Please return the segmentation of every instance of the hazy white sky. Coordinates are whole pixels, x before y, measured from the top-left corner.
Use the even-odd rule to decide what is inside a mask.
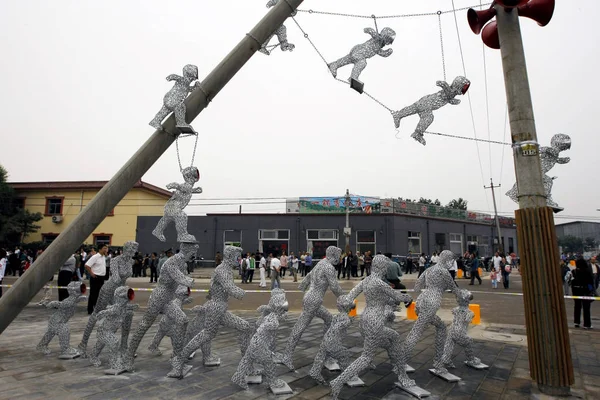
[[[172,87],[164,78],[189,63],[197,65],[201,81],[266,13],[266,0],[118,1],[114,0],[28,1],[6,0],[0,2],[0,68],[2,164],[9,170],[11,181],[108,180],[154,130],[147,124],[162,105],[162,96]],[[239,204],[204,206],[220,202],[209,199],[343,195],[346,188],[359,195],[439,198],[444,203],[455,197],[467,198],[471,210],[492,211],[491,193],[482,188],[492,178],[503,185],[497,199],[501,212],[510,213],[517,207],[504,194],[515,182],[511,147],[479,143],[480,162],[475,142],[428,135],[425,147],[410,138],[418,117],[403,119],[398,140],[390,113],[364,95],[360,95],[335,80],[292,20],[287,20],[288,38],[296,47],[292,53],[275,50],[270,57],[258,52],[192,124],[200,134],[196,158],[204,194],[195,196],[189,214],[236,211]],[[539,140],[545,146],[556,132],[571,134],[570,164],[556,166],[551,175],[555,176],[554,199],[565,208],[562,216],[600,217],[599,188],[596,177],[600,141],[594,132],[599,84],[596,78],[600,43],[595,25],[600,6],[597,0],[558,1],[551,24],[541,29],[533,20],[521,19]],[[389,25],[397,34],[392,57],[371,59],[361,78],[367,91],[395,110],[439,89],[434,84],[443,77],[437,16],[378,20],[379,29]],[[371,20],[301,13],[296,17],[329,63],[347,53],[352,46],[369,39],[362,29],[373,25]],[[392,15],[452,10],[452,0],[401,1],[395,0],[306,0],[300,8],[355,14]],[[468,29],[465,10],[457,14],[478,137],[488,138],[482,40]],[[505,127],[505,98],[500,52],[485,48],[491,140],[510,141]],[[459,106],[448,106],[436,112],[431,131],[474,137],[469,104],[466,95]],[[448,82],[463,72],[453,13],[441,16]],[[174,145],[142,179],[158,186],[181,180]],[[284,212],[284,203],[244,205],[244,211]],[[192,154],[193,138],[180,139],[183,164],[188,164]],[[479,1],[455,0],[456,8],[475,5]],[[349,77],[350,66],[338,70],[341,78]]]

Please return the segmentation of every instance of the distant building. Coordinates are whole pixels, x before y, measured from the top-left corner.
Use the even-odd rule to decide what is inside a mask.
[[[71,181],[69,182],[14,182],[10,183],[17,194],[20,207],[35,213],[40,211],[45,217],[38,223],[42,228],[24,239],[27,243],[40,241],[49,244],[67,227],[107,182],[103,181]],[[130,191],[106,217],[84,243],[98,245],[121,246],[127,241],[136,239],[137,222],[139,216],[161,216],[166,202],[172,194],[166,190],[139,180]]]
[[[555,226],[557,237],[572,236],[580,238],[584,240],[587,238],[594,238],[596,241],[596,243],[600,243],[600,223],[595,222],[579,221],[570,222],[556,225]]]

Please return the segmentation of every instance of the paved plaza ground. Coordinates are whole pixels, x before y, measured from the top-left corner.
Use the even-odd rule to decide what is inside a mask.
[[[213,352],[221,358],[221,367],[203,367],[199,356],[190,363],[195,367],[184,380],[176,380],[165,377],[169,370],[170,342],[166,339],[162,341],[163,356],[152,356],[146,349],[157,328],[157,321],[146,335],[139,348],[135,372],[114,377],[103,375],[103,368],[92,367],[87,359],[57,360],[59,347],[56,339],[49,345],[53,352],[49,357],[38,353],[35,348],[46,328],[49,312],[31,302],[0,337],[0,399],[238,399],[242,400],[275,398],[264,384],[255,386],[245,391],[231,383],[230,379],[241,357],[234,332],[224,328],[213,343]],[[475,371],[464,366],[462,349],[456,348],[455,362],[458,368],[452,372],[464,379],[457,383],[448,383],[430,374],[433,356],[433,329],[428,329],[416,348],[409,363],[418,370],[411,376],[419,385],[432,393],[431,399],[544,399],[530,378],[524,322],[520,276],[513,273],[509,295],[502,289],[492,290],[487,279],[482,286],[467,286],[468,281],[459,279],[459,286],[474,290],[475,303],[480,303],[482,311],[482,325],[471,328],[470,333],[474,339],[477,356],[492,368],[485,371]],[[573,398],[600,399],[600,332],[570,328],[572,353],[576,380],[572,388]],[[316,318],[303,336],[294,356],[295,373],[280,365],[276,372],[293,388],[294,394],[277,398],[312,399],[329,399],[329,388],[316,383],[308,374],[322,337],[322,322]],[[406,399],[413,398],[393,386],[396,379],[385,353],[382,349],[375,360],[376,369],[367,371],[361,377],[367,386],[358,388],[344,388],[340,397],[344,399]],[[287,276],[282,286],[290,291],[287,296],[291,306],[288,320],[282,323],[278,337],[278,348],[282,348],[299,314],[302,293],[291,292],[298,287]],[[244,302],[232,301],[229,309],[252,322],[257,318],[256,307],[267,302],[269,294],[265,293],[248,293]],[[81,304],[71,322],[71,344],[76,346],[80,341],[87,318],[85,304]],[[344,343],[358,356],[362,349],[362,339],[358,331],[358,320],[355,320]],[[143,307],[136,314],[133,325],[135,330],[150,292],[137,291],[135,302]],[[449,310],[456,305],[452,295],[447,295],[439,314],[449,323],[451,317]],[[405,337],[414,322],[406,320],[400,312],[394,327]],[[128,281],[131,287],[151,287],[146,278],[133,278]],[[600,328],[600,309],[592,304],[593,323]],[[333,310],[335,306],[335,297],[328,295],[324,305]],[[572,328],[572,300],[567,300],[567,314]],[[196,305],[204,302],[204,293],[194,293]],[[403,279],[409,288],[413,286],[416,274]],[[199,278],[195,287],[206,288],[209,281]],[[349,280],[342,284],[347,291],[359,280]],[[242,285],[238,286],[248,290],[258,290],[257,284]],[[338,375],[324,370],[323,375],[329,381]],[[359,297],[359,312],[365,304]],[[13,277],[7,277],[3,283],[10,284]],[[95,341],[95,332],[90,339],[90,347]]]

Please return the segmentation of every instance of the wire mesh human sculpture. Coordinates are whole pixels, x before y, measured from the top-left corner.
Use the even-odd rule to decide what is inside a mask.
[[[273,34],[269,36],[267,40],[264,42],[259,50],[262,54],[270,55],[269,44],[273,36],[277,36],[278,40],[278,45],[282,51],[294,51],[295,45],[288,42],[287,35],[287,30],[286,26],[282,24],[281,26],[277,28]],[[271,8],[278,4],[280,0],[269,0],[266,5],[267,8]],[[296,15],[296,10],[291,15],[292,17]],[[276,45],[272,47],[278,47]]]
[[[384,50],[383,47],[393,44],[396,34],[393,29],[386,27],[379,32],[372,28],[365,28],[364,32],[372,38],[361,44],[354,46],[348,54],[333,62],[328,65],[330,71],[334,77],[337,77],[337,70],[345,65],[353,64],[352,72],[348,81],[353,79],[358,81],[361,73],[367,67],[367,59],[371,58],[376,55],[383,57],[389,57],[394,51],[390,48]]]
[[[190,297],[190,289],[186,286],[179,286],[176,291],[174,299],[167,304],[163,312],[163,316],[160,321],[158,329],[151,342],[148,349],[152,354],[162,354],[158,347],[160,343],[165,336],[170,337],[173,350],[173,354],[180,354],[185,344],[185,334],[189,320],[182,309],[182,305],[191,303],[194,299]]]
[[[180,183],[172,182],[167,185],[167,189],[174,190],[172,197],[166,203],[164,209],[164,215],[159,221],[156,227],[151,233],[156,237],[163,242],[167,240],[164,235],[164,231],[171,222],[175,223],[177,234],[177,242],[196,242],[195,236],[188,233],[187,229],[188,221],[188,217],[184,210],[189,203],[193,194],[197,194],[202,193],[202,187],[194,187],[194,184],[199,181],[200,176],[197,168],[192,166],[182,170],[182,175],[184,179],[184,183]]]
[[[283,289],[276,288],[271,291],[271,298],[268,306],[268,310],[262,310],[267,314],[260,317],[260,323],[256,331],[250,341],[249,346],[242,358],[231,380],[236,384],[244,389],[248,389],[248,385],[245,378],[250,375],[263,375],[267,384],[271,388],[276,388],[285,386],[285,382],[275,376],[276,365],[273,359],[273,343],[275,343],[280,321],[285,318],[288,308],[288,303]],[[262,370],[257,369],[258,365],[262,366]]]
[[[98,368],[101,364],[99,356],[103,349],[106,347],[109,357],[109,368],[116,374],[126,369],[124,361],[125,356],[121,342],[121,338],[117,336],[116,332],[119,328],[123,328],[125,320],[138,308],[138,304],[128,304],[134,297],[134,293],[132,289],[127,286],[120,286],[115,290],[114,299],[114,303],[98,313],[97,316],[99,321],[97,332],[97,340],[93,350],[90,356],[90,363]]]
[[[180,248],[180,252],[171,257],[163,264],[157,286],[153,291],[149,299],[147,308],[136,330],[129,343],[126,360],[126,367],[129,371],[133,370],[133,363],[134,355],[143,337],[147,331],[154,322],[159,314],[164,312],[168,304],[172,301],[179,286],[192,287],[194,283],[194,279],[190,277],[186,276],[187,270],[187,261],[191,260],[192,256],[196,254],[199,247],[197,243],[181,243]],[[184,331],[177,334],[184,338],[185,332],[185,327],[181,326],[177,328]]]
[[[553,200],[551,191],[555,177],[548,176],[547,173],[557,164],[565,164],[570,162],[570,157],[560,157],[560,152],[571,149],[571,140],[569,135],[563,134],[557,134],[552,137],[550,146],[541,147],[539,155],[541,163],[543,178],[543,183],[548,206],[554,208],[560,208],[558,204]],[[511,189],[505,194],[512,200],[518,204],[518,192],[517,183],[515,183]]]
[[[78,348],[85,358],[87,355],[87,347],[90,336],[97,321],[97,316],[99,312],[104,310],[113,302],[115,290],[119,287],[126,285],[126,280],[132,276],[132,266],[134,262],[133,257],[138,249],[138,243],[134,241],[127,241],[123,247],[123,254],[111,259],[111,266],[109,279],[104,284],[100,290],[97,302],[92,313],[89,318],[84,331],[83,336]],[[129,333],[132,320],[127,318],[123,323],[130,326],[122,331],[122,342],[125,347],[129,338],[125,335]]]
[[[203,352],[203,364],[211,364],[214,360],[210,358],[210,350],[204,353],[205,349],[216,336],[220,327],[225,326],[235,329],[238,333],[238,342],[243,356],[249,344],[252,333],[252,328],[248,322],[228,311],[228,301],[230,297],[241,299],[245,296],[245,291],[235,285],[233,279],[233,269],[239,265],[242,249],[234,246],[225,246],[222,263],[214,270],[211,279],[208,300],[204,305],[205,311],[203,329],[186,344],[181,354],[171,358],[172,369],[167,376],[174,378],[183,378],[184,361],[194,352],[200,348]]]
[[[341,249],[334,246],[329,246],[326,250],[326,258],[319,261],[316,265],[304,279],[299,286],[299,289],[306,292],[303,298],[303,308],[301,314],[293,328],[283,353],[278,356],[280,362],[285,365],[291,370],[294,370],[293,361],[293,355],[296,347],[303,333],[307,328],[315,315],[324,321],[324,334],[328,330],[332,321],[332,315],[322,304],[326,292],[329,287],[336,297],[343,295],[344,293],[337,280],[337,273],[335,267],[340,261]]]
[[[162,109],[156,115],[149,125],[158,130],[163,130],[162,122],[172,111],[175,114],[176,126],[181,132],[190,133],[195,133],[190,124],[186,123],[185,119],[186,113],[186,106],[184,102],[189,93],[201,85],[197,82],[198,76],[198,68],[194,65],[189,64],[183,67],[183,76],[172,74],[166,77],[166,81],[175,81],[173,88],[164,96]],[[194,81],[196,81],[194,85],[190,86]]]
[[[362,354],[335,379],[331,383],[333,399],[337,399],[344,384],[359,374],[371,365],[376,354],[378,348],[384,348],[387,352],[391,362],[396,371],[404,372],[406,362],[402,361],[400,357],[400,351],[402,344],[399,333],[387,325],[389,321],[390,301],[397,305],[404,303],[407,307],[413,301],[409,295],[393,289],[388,283],[383,280],[386,274],[390,259],[382,255],[376,255],[372,262],[372,274],[368,276],[338,301],[350,304],[361,292],[365,295],[366,306],[360,321],[361,332],[365,339]]]
[[[46,307],[50,309],[56,309],[49,318],[48,327],[43,337],[37,346],[37,350],[41,351],[48,356],[51,352],[48,346],[54,336],[57,336],[60,344],[60,353],[59,358],[73,358],[77,357],[81,354],[77,349],[70,347],[70,331],[68,321],[74,314],[77,303],[87,300],[87,296],[82,295],[86,290],[86,286],[78,282],[70,282],[67,287],[69,296],[62,301],[52,301],[46,304]]]
[[[470,86],[470,81],[466,78],[462,76],[458,76],[454,80],[451,85],[443,81],[437,81],[435,84],[443,89],[439,91],[423,97],[413,104],[398,111],[393,111],[392,114],[394,121],[395,127],[399,128],[401,119],[415,114],[419,115],[420,119],[414,132],[411,137],[420,143],[425,145],[424,133],[434,120],[434,111],[448,104],[455,105],[460,104],[460,100],[454,97],[465,94],[468,90]]]
[[[445,250],[440,253],[437,264],[430,267],[418,278],[414,288],[415,292],[423,291],[417,296],[415,311],[418,317],[416,322],[404,341],[400,355],[402,365],[406,364],[423,333],[429,325],[433,325],[436,331],[434,344],[435,350],[433,363],[436,370],[442,368],[442,358],[446,337],[446,326],[437,313],[441,305],[444,292],[448,290],[456,295],[460,289],[456,286],[449,271],[456,257],[451,251]],[[408,378],[404,368],[398,371],[399,378],[398,385],[405,388],[416,386],[415,381]]]

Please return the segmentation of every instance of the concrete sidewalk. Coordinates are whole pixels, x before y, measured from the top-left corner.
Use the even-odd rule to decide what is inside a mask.
[[[175,380],[165,377],[169,370],[170,342],[166,338],[161,345],[163,356],[152,356],[146,349],[157,328],[157,321],[148,332],[139,348],[135,366],[138,372],[114,377],[101,374],[104,368],[94,368],[86,359],[58,360],[58,344],[56,339],[49,345],[53,352],[49,357],[36,352],[35,348],[46,328],[49,311],[40,307],[28,306],[0,337],[0,399],[227,399],[245,400],[274,398],[265,385],[252,386],[247,392],[229,382],[241,357],[234,332],[223,328],[212,344],[214,353],[221,358],[221,367],[212,368],[202,367],[200,357],[192,361],[194,368],[184,380]],[[502,399],[513,400],[550,397],[540,395],[529,377],[528,356],[523,326],[513,326],[488,324],[471,330],[477,355],[492,368],[486,371],[475,371],[463,365],[464,355],[461,348],[456,349],[455,362],[458,368],[452,372],[464,379],[453,385],[429,374],[433,356],[433,329],[428,329],[416,348],[409,363],[418,370],[412,376],[418,384],[433,393],[430,399]],[[277,398],[312,399],[329,399],[329,388],[318,384],[307,375],[322,337],[322,321],[315,319],[303,336],[294,356],[295,373],[279,365],[276,372],[294,389],[294,394]],[[600,399],[600,332],[571,329],[572,350],[576,380],[573,390],[574,398]],[[361,377],[367,386],[359,388],[345,388],[340,395],[344,399],[411,399],[394,386],[395,377],[385,351],[380,351],[375,359],[376,369],[366,371]],[[71,320],[71,345],[76,346],[80,340],[88,317],[82,305]],[[355,319],[344,342],[357,357],[362,349],[362,339]],[[293,313],[281,326],[278,337],[278,347],[282,348],[299,314]],[[394,328],[404,336],[412,328],[412,322],[398,318]],[[257,312],[234,312],[254,322]],[[323,375],[329,381],[338,374],[324,370]],[[142,312],[135,314],[133,328],[137,327]],[[94,332],[90,341],[90,349],[96,338]],[[101,360],[106,363],[106,353]]]

